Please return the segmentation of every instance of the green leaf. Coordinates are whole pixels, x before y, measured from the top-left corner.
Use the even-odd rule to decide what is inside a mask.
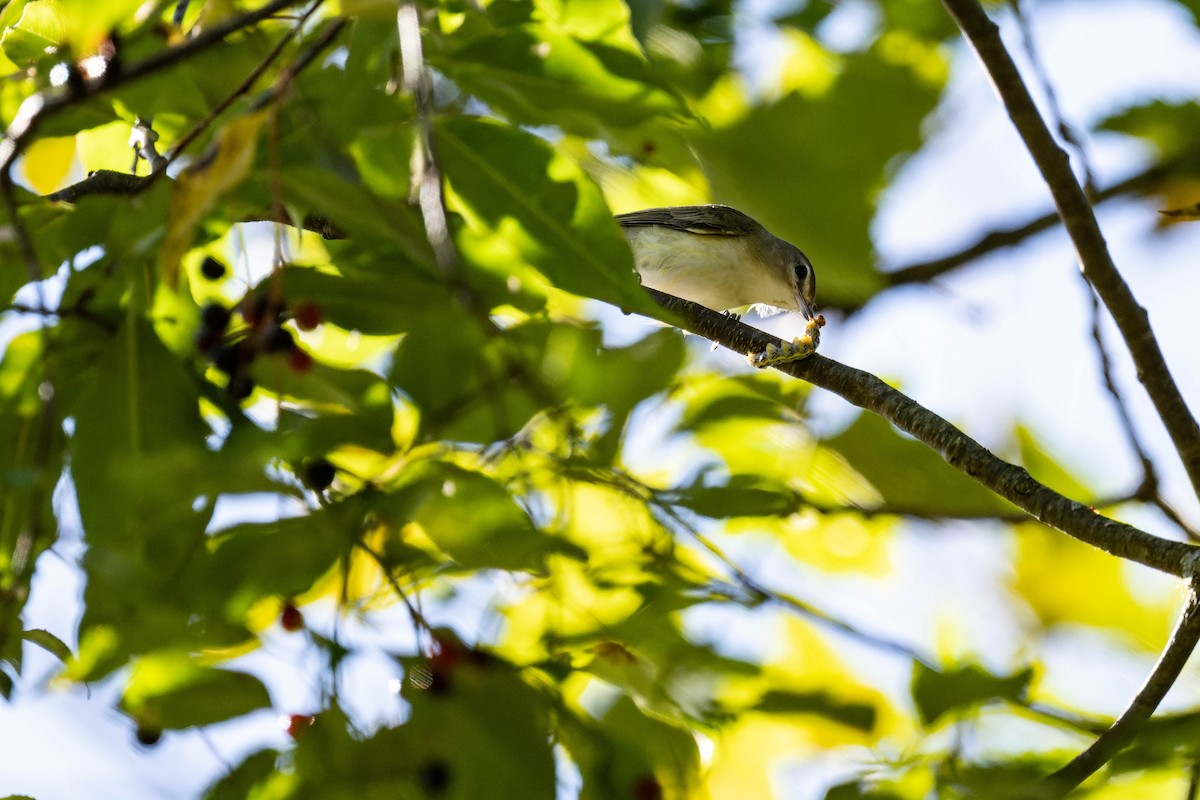
[[[190,615],[187,598],[181,595],[177,578],[203,551],[202,543],[211,505],[195,503],[213,460],[204,440],[208,432],[199,415],[198,382],[162,344],[146,321],[130,317],[115,334],[101,339],[95,361],[90,364],[73,407],[75,426],[71,442],[71,470],[88,547],[83,562],[88,578],[80,640],[84,643],[90,630],[120,631],[115,640],[106,633],[102,639],[110,644],[102,660],[80,654],[80,663],[89,665],[75,676],[96,678],[122,663],[127,655],[180,641],[181,632],[198,633],[186,623]]]
[[[279,426],[283,436],[281,453],[295,457],[323,454],[339,445],[353,443],[381,452],[390,452],[394,446],[392,435],[393,403],[390,388],[378,375],[367,370],[340,369],[317,363],[303,373],[296,373],[287,366],[287,354],[256,359],[250,371],[257,386],[289,402],[289,409],[281,413]]]
[[[6,29],[0,42],[6,56],[15,64],[22,66],[36,64],[58,49],[66,34],[66,27],[62,14],[53,2],[32,2],[26,4],[22,10],[21,16],[15,25]]]
[[[210,608],[232,621],[241,621],[255,603],[266,597],[295,597],[310,589],[317,580],[335,566],[348,552],[361,526],[366,505],[362,499],[352,499],[343,503],[330,505],[303,515],[267,522],[245,523],[215,532],[211,537],[212,556],[195,577],[191,592],[199,606]]]
[[[824,692],[796,692],[780,690],[770,690],[753,707],[759,711],[772,714],[813,714],[865,732],[873,730],[878,717],[877,709],[872,705],[864,703],[846,702]]]
[[[157,729],[176,729],[222,722],[270,705],[270,699],[265,688],[257,678],[246,673],[201,666],[188,656],[165,653],[140,658],[133,666],[122,701],[123,710],[142,724]]]
[[[1156,100],[1142,104],[1129,107],[1100,121],[1096,126],[1098,130],[1122,133],[1147,140],[1163,158],[1168,158],[1187,153],[1195,154],[1197,150],[1195,132],[1200,124],[1200,109],[1194,101],[1172,103],[1164,100]],[[1200,10],[1200,2],[1195,7]]]
[[[253,789],[273,774],[279,754],[276,750],[261,750],[250,755],[209,788],[204,795],[204,800],[243,800],[253,795]]]
[[[293,165],[279,175],[289,203],[307,212],[323,216],[351,236],[378,239],[400,246],[402,254],[412,263],[425,266],[432,275],[433,258],[419,217],[413,209],[396,200],[381,198],[362,186],[326,170],[315,167]],[[270,186],[270,175],[259,175],[258,179],[262,186]]]
[[[443,551],[465,569],[541,570],[542,562],[549,553],[575,551],[571,547],[536,530],[528,515],[514,500],[507,489],[489,476],[440,461],[425,461],[410,466],[402,476],[400,485],[381,505],[396,523],[413,522]]]
[[[65,663],[72,659],[72,653],[69,647],[60,639],[44,629],[30,629],[22,632],[22,639],[37,645]]]
[[[945,714],[954,711],[966,710],[985,702],[999,700],[1018,702],[1023,699],[1033,677],[1033,670],[1028,668],[1006,676],[996,676],[973,664],[944,671],[935,670],[918,662],[914,664],[911,692],[922,722],[927,725],[934,723]]]
[[[801,499],[786,483],[763,476],[748,474],[732,475],[724,485],[709,485],[695,484],[666,494],[670,502],[682,505],[702,515],[715,518],[724,518],[744,516],[786,516],[796,511]]]
[[[579,800],[602,800],[613,797],[638,796],[637,789],[651,796],[672,797],[690,797],[700,790],[700,758],[695,739],[690,732],[643,713],[628,696],[621,695],[598,722],[565,715],[560,721],[561,739],[582,774],[583,785]]]
[[[451,800],[478,798],[554,798],[556,789],[548,704],[542,693],[521,680],[512,668],[492,656],[463,648],[437,665],[439,679],[435,686],[420,678],[431,675],[432,662],[422,659],[403,659],[404,667],[413,680],[405,680],[402,694],[411,709],[405,723],[395,728],[385,728],[368,737],[350,734],[351,722],[337,706],[319,712],[312,726],[300,734],[294,758],[294,772],[300,787],[294,796],[327,800],[353,800],[357,798],[445,798]]]
[[[359,275],[345,277],[314,269],[292,267],[282,270],[277,279],[282,281],[281,291],[292,308],[306,302],[318,304],[325,321],[348,330],[357,330],[370,335],[383,335],[400,333],[408,330],[411,324],[409,317],[414,313],[425,312],[432,306],[448,305],[452,300],[449,291],[425,275],[409,269],[395,268],[387,276]]]
[[[508,253],[498,249],[498,258],[518,258],[539,270],[558,288],[654,316],[662,312],[641,289],[634,272],[631,252],[595,184],[572,162],[529,133],[486,119],[455,117],[439,120],[434,131],[441,164],[451,189],[450,205],[462,214],[469,230],[479,237],[492,237],[512,250]]]
[[[799,381],[783,380],[771,371],[731,376],[697,377],[687,382],[677,397],[683,404],[682,415],[674,430],[681,432],[699,432],[710,426],[718,426],[731,420],[742,418],[752,418],[770,422],[796,420],[796,409],[802,402],[808,391],[807,385]]]

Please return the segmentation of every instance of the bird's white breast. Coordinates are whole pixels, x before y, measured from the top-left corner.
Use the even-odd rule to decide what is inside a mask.
[[[624,232],[634,252],[636,267],[645,286],[699,303],[711,309],[720,310],[756,304],[762,304],[788,309],[796,308],[792,287],[774,270],[768,269],[749,248],[744,237],[695,234],[659,226],[627,227]]]

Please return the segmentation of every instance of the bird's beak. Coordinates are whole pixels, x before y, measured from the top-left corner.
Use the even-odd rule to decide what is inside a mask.
[[[811,320],[815,318],[816,313],[812,306],[801,296],[797,294],[797,300],[800,312],[806,320]]]

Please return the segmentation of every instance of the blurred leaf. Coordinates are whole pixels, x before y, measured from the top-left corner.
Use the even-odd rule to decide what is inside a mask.
[[[309,590],[317,580],[347,555],[361,526],[362,505],[359,501],[343,505],[331,505],[299,516],[268,522],[242,523],[213,533],[211,541],[212,556],[197,575],[191,591],[194,596],[232,621],[242,621],[255,602],[268,597],[296,597]]]
[[[827,718],[838,723],[865,731],[871,731],[875,725],[878,711],[873,705],[865,703],[849,703],[841,701],[823,692],[797,692],[773,690],[766,693],[754,706],[755,710],[770,714],[813,714]]]
[[[522,681],[515,671],[492,656],[463,649],[434,663],[419,659],[405,659],[409,677],[436,669],[439,682],[418,684],[417,680],[404,680],[403,696],[412,706],[404,725],[380,730],[369,738],[348,736],[347,721],[338,708],[319,713],[313,726],[299,737],[294,766],[304,788],[294,796],[308,798],[399,797],[439,797],[455,800],[486,797],[552,798],[555,793],[555,775],[551,744],[546,734],[549,723],[549,707],[541,693]]]
[[[915,661],[911,688],[913,699],[923,723],[930,726],[948,712],[967,710],[982,703],[997,700],[1007,700],[1015,703],[1023,700],[1034,674],[1030,668],[1005,676],[998,676],[987,672],[979,666],[971,664],[940,672]]]
[[[93,53],[105,38],[117,28],[118,24],[131,19],[138,7],[142,5],[142,0],[55,0],[55,4],[60,10],[63,18],[66,22],[67,37],[73,53],[79,57]]]
[[[73,657],[70,648],[60,639],[44,629],[23,630],[22,636],[24,640],[37,645],[65,663]]]
[[[395,268],[385,277],[361,275],[343,277],[318,270],[294,267],[285,269],[279,277],[282,293],[293,309],[304,303],[312,303],[318,306],[325,321],[346,329],[373,335],[395,334],[406,331],[409,327],[408,314],[426,312],[430,306],[449,304],[452,300],[445,288],[422,274]]]
[[[1126,570],[1121,561],[1095,548],[1036,523],[1026,523],[1016,527],[1017,556],[1014,562],[1013,587],[1030,607],[1040,625],[1047,628],[1065,624],[1079,624],[1124,632],[1129,642],[1147,651],[1158,651],[1170,631],[1177,599],[1170,597],[1148,602],[1131,588]]]
[[[1143,139],[1150,143],[1162,158],[1170,158],[1186,153],[1195,153],[1197,149],[1195,132],[1200,124],[1200,106],[1193,102],[1180,102],[1174,103],[1163,100],[1157,100],[1129,107],[1100,121],[1096,126],[1098,130],[1122,133]]]
[[[705,516],[719,518],[742,516],[785,516],[796,511],[799,504],[799,496],[786,484],[763,476],[742,474],[731,476],[724,485],[704,485],[694,484],[666,494],[669,500]]]
[[[244,800],[252,795],[253,789],[273,773],[279,753],[270,749],[258,751],[247,757],[208,789],[204,796],[204,800]]]
[[[26,66],[35,64],[57,50],[66,35],[66,23],[58,6],[51,2],[29,2],[22,7],[20,19],[6,29],[0,42],[5,54],[15,65]]]
[[[176,729],[222,722],[270,705],[270,699],[265,688],[257,678],[245,673],[200,666],[190,657],[167,653],[139,658],[133,665],[122,701],[123,710],[143,725],[158,729]]]
[[[164,280],[173,286],[176,281],[182,256],[190,247],[197,227],[219,198],[239,183],[248,173],[252,165],[259,132],[267,117],[263,112],[233,120],[224,127],[216,143],[215,151],[179,174],[175,182],[166,237],[160,256],[159,267]]]
[[[1089,498],[1094,493],[1063,468],[1061,464],[1050,455],[1036,439],[1032,431],[1025,427],[1018,425],[1014,431],[1020,450],[1021,463],[1033,478],[1069,498]]]
[[[823,797],[823,800],[907,800],[904,795],[896,794],[885,788],[879,788],[864,784],[856,781],[836,785],[828,790]]]
[[[457,563],[468,569],[538,570],[547,554],[570,550],[566,545],[537,531],[525,511],[516,504],[505,487],[482,473],[470,471],[445,462],[427,461],[409,466],[401,477],[399,485],[382,504],[397,524],[409,522],[419,525],[421,532]]]
[[[581,800],[600,800],[604,798],[649,796],[677,800],[696,796],[700,781],[700,758],[694,738],[684,730],[642,713],[629,697],[622,695],[605,711],[597,722],[565,717],[561,728],[562,741],[582,774]]]
[[[21,631],[21,617],[36,558],[55,541],[57,526],[54,510],[53,490],[62,469],[64,439],[57,407],[46,403],[41,397],[46,377],[45,340],[39,332],[26,332],[13,337],[4,349],[0,365],[0,583],[9,593],[9,602],[0,605],[0,630]],[[17,636],[0,636],[0,658],[11,656],[19,658],[20,646]],[[8,652],[8,647],[15,647],[15,653]]]
[[[32,188],[40,194],[48,194],[62,187],[65,183],[75,155],[75,140],[69,136],[56,138],[43,138],[35,141],[26,149],[22,162],[22,169]]]
[[[197,504],[197,485],[212,463],[204,439],[207,432],[200,418],[197,383],[141,319],[128,319],[116,333],[101,340],[98,355],[85,377],[73,410],[75,425],[71,443],[71,469],[88,548],[83,561],[89,577],[84,595],[86,608],[80,629],[81,644],[90,628],[119,624],[124,638],[94,668],[99,671],[75,677],[98,677],[123,662],[124,654],[142,652],[165,643],[177,643],[189,616],[186,599],[179,596],[176,577],[202,549],[200,544],[211,505]]]
[[[834,81],[825,91],[806,94],[796,90],[775,102],[754,107],[727,123],[715,123],[711,131],[699,131],[692,137],[717,199],[748,212],[774,233],[799,246],[811,259],[818,275],[819,299],[835,305],[860,305],[882,286],[872,263],[870,225],[881,189],[901,158],[916,150],[922,142],[921,124],[939,99],[940,80],[923,77],[912,63],[882,47],[846,56]],[[813,58],[806,51],[795,58]]]
[[[412,318],[410,328],[400,345],[389,376],[390,383],[408,396],[419,410],[422,436],[465,441],[489,442],[510,436],[522,427],[537,409],[519,381],[506,380],[510,365],[505,363],[503,344],[496,340],[486,338],[477,321],[453,304]]]
[[[422,226],[415,211],[402,203],[377,197],[365,188],[328,171],[307,166],[294,165],[280,175],[289,203],[300,205],[304,210],[324,216],[351,236],[380,239],[400,246],[409,263],[424,266],[431,276],[433,260]]]

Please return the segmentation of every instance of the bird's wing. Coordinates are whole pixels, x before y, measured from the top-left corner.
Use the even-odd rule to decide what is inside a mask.
[[[659,226],[697,234],[736,236],[753,234],[761,230],[761,226],[750,217],[730,207],[721,205],[702,205],[654,208],[616,215],[616,219],[622,227],[640,227]]]

